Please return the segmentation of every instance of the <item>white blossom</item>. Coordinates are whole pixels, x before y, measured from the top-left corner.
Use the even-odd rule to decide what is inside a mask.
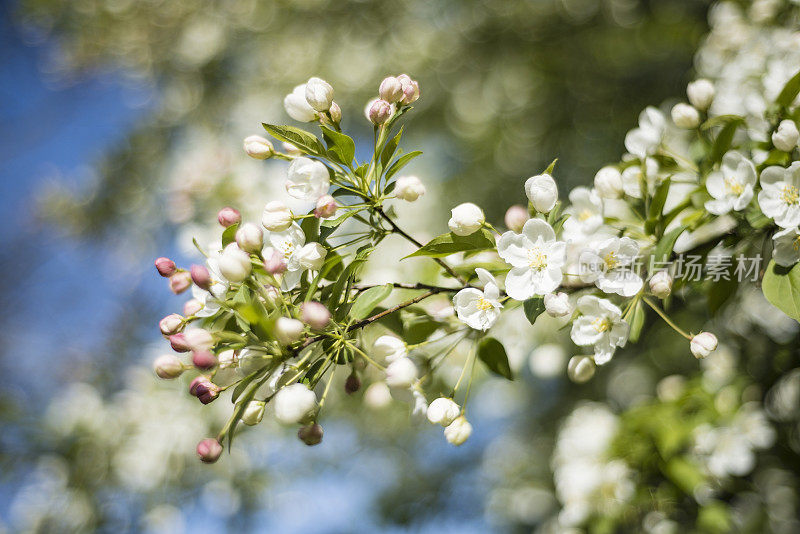
[[[711,104],[714,98],[715,92],[714,86],[708,79],[698,79],[688,84],[687,89],[687,95],[690,102],[694,107],[700,110],[706,110]]]
[[[317,77],[311,77],[305,85],[305,98],[310,107],[319,112],[324,112],[329,110],[333,101],[333,87],[326,81]]]
[[[324,261],[326,250],[318,243],[305,244],[305,234],[298,224],[294,223],[287,229],[281,232],[268,232],[266,241],[267,245],[262,252],[265,258],[270,257],[275,249],[285,257],[286,269],[281,284],[282,290],[291,290],[298,284],[304,271],[308,269],[318,270]]]
[[[563,277],[562,268],[566,259],[566,243],[557,240],[553,228],[546,222],[540,219],[531,219],[525,223],[520,235],[510,231],[504,233],[498,242],[498,252],[502,259],[512,266],[506,278],[506,292],[513,299],[522,301],[537,295],[545,295],[555,290],[561,283]]]
[[[429,421],[434,424],[438,424],[445,427],[451,424],[460,414],[460,406],[450,398],[440,397],[431,402],[427,409],[427,413],[426,414]]]
[[[296,383],[282,387],[275,395],[273,402],[276,419],[281,423],[291,425],[302,422],[308,418],[316,408],[316,395],[305,384]]]
[[[291,118],[301,122],[310,122],[316,120],[318,115],[317,113],[306,100],[306,84],[300,84],[294,88],[292,92],[285,97],[284,102],[284,106],[287,113]]]
[[[241,250],[235,242],[226,245],[218,259],[218,267],[222,275],[226,280],[236,283],[241,282],[248,277],[252,269],[252,265],[249,254]]]
[[[397,388],[408,388],[416,381],[418,373],[417,367],[411,359],[407,357],[400,357],[391,362],[387,367],[385,371],[386,375],[386,382],[390,387]]]
[[[700,123],[700,114],[696,108],[688,104],[682,103],[678,103],[671,109],[671,118],[676,126],[683,129],[695,129]]]
[[[625,138],[625,148],[632,154],[642,159],[655,153],[659,147],[661,143],[666,130],[666,120],[662,112],[653,107],[648,107],[639,115],[639,126],[628,132]]]
[[[773,238],[774,244],[773,258],[778,265],[785,267],[790,267],[800,261],[800,228],[786,228],[774,234]]]
[[[547,174],[541,174],[529,178],[524,185],[524,189],[529,200],[536,210],[541,213],[549,213],[553,208],[558,199],[558,193],[557,186],[551,175]]]
[[[719,170],[712,173],[707,177],[706,188],[714,200],[710,200],[705,203],[706,210],[715,215],[724,215],[732,210],[741,211],[749,204],[754,195],[754,188],[756,181],[756,172],[754,164],[739,152],[729,151],[724,156]]]
[[[289,345],[299,340],[302,336],[305,327],[303,323],[296,319],[285,317],[279,317],[275,323],[275,327],[274,334],[277,341],[284,345]]]
[[[462,203],[451,210],[451,217],[448,223],[449,228],[456,236],[467,236],[472,234],[479,230],[485,222],[485,217],[483,212],[480,207],[472,203]]]
[[[626,297],[630,297],[638,293],[643,285],[643,279],[633,270],[639,251],[639,246],[635,241],[627,237],[613,237],[604,240],[585,250],[580,256],[581,268],[581,279],[585,282],[594,282],[604,293],[614,293]]]
[[[593,235],[603,224],[603,209],[602,202],[597,192],[585,187],[577,187],[571,191],[569,195],[570,205],[564,212],[571,216],[564,222],[564,237],[569,240],[583,241],[589,236]]]
[[[622,318],[621,310],[607,299],[603,299],[590,295],[584,295],[577,300],[577,308],[581,315],[574,321],[570,336],[577,346],[594,346],[595,354],[595,363],[599,365],[607,363],[613,355],[617,347],[623,347],[627,340],[629,326]]]
[[[328,170],[321,162],[304,157],[298,157],[292,161],[288,169],[288,175],[286,183],[286,189],[290,196],[302,200],[316,202],[319,198],[327,193],[330,186],[330,181]]]
[[[787,168],[776,166],[770,166],[763,170],[760,177],[762,190],[758,195],[758,203],[764,215],[773,219],[777,225],[783,228],[794,228],[800,225],[800,162],[794,162]]]
[[[458,417],[444,429],[444,434],[447,441],[451,444],[457,446],[462,444],[471,436],[472,430],[472,426],[463,415]]]
[[[400,358],[407,356],[407,351],[406,344],[400,339],[394,336],[388,335],[383,335],[376,339],[373,345],[372,350],[373,356],[377,359],[386,361],[390,363]]]
[[[544,296],[544,301],[545,311],[552,317],[562,317],[572,313],[572,308],[570,304],[568,294],[561,292],[558,293],[551,293]]]
[[[642,198],[642,194],[643,186],[648,193],[652,193],[656,185],[661,182],[661,177],[659,174],[659,165],[655,158],[650,157],[646,157],[642,163],[628,167],[622,172],[623,189],[626,195],[637,199]]]
[[[790,152],[798,146],[798,140],[800,140],[800,133],[794,121],[787,119],[780,121],[777,129],[772,135],[772,142],[777,149],[786,152]]]
[[[616,168],[611,166],[607,166],[600,169],[596,174],[594,178],[594,187],[600,197],[610,199],[617,199],[622,197],[624,192],[621,172]]]
[[[273,232],[277,232],[285,230],[291,226],[293,219],[293,215],[290,209],[281,201],[269,201],[266,205],[263,211],[261,221],[263,226],[268,230]]]
[[[394,193],[397,198],[409,202],[413,202],[425,194],[426,188],[419,178],[415,176],[405,176],[397,178],[395,186]]]
[[[496,322],[500,315],[502,306],[499,301],[500,292],[496,280],[487,270],[480,268],[475,270],[479,279],[484,285],[484,290],[473,288],[465,288],[456,293],[453,300],[455,310],[459,319],[472,328],[483,331],[487,330]]]

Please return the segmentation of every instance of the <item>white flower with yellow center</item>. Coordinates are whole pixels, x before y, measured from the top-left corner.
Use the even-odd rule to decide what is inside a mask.
[[[795,162],[789,167],[772,166],[763,170],[760,177],[762,189],[758,196],[758,202],[764,215],[773,219],[777,225],[783,228],[794,228],[800,225],[800,162]]]
[[[521,235],[510,231],[503,234],[498,242],[498,252],[502,259],[512,266],[506,278],[506,292],[513,299],[523,301],[536,295],[545,295],[554,291],[561,284],[563,277],[562,268],[566,260],[566,244],[562,241],[557,241],[553,228],[542,219],[530,219],[524,224]]]
[[[612,237],[598,243],[593,247],[583,251],[580,257],[580,273],[582,281],[594,284],[605,293],[615,293],[626,297],[630,297],[638,293],[643,285],[643,280],[634,270],[635,264],[639,251],[639,246],[635,241],[627,237],[618,238]]]
[[[749,204],[754,195],[753,189],[756,182],[756,170],[754,164],[739,152],[729,151],[724,155],[720,170],[710,174],[706,181],[706,188],[713,199],[705,203],[706,210],[715,215],[723,215],[728,213],[732,210],[741,211]]]
[[[625,138],[625,147],[632,154],[642,159],[649,155],[654,154],[660,145],[666,131],[666,119],[663,113],[654,107],[648,107],[639,115],[639,126],[628,132]]]
[[[465,288],[456,293],[453,300],[455,310],[459,319],[472,328],[485,331],[491,327],[500,316],[502,305],[499,301],[500,291],[495,278],[485,269],[479,268],[475,270],[479,279],[484,285],[483,291],[475,288]]]
[[[596,364],[601,365],[607,363],[613,355],[617,347],[623,347],[626,343],[629,330],[629,326],[622,318],[621,310],[607,299],[603,299],[590,295],[586,295],[579,298],[577,302],[577,309],[581,315],[574,321],[571,333],[571,338],[576,345],[583,346],[593,345],[595,353],[594,359]]]
[[[586,237],[593,235],[603,225],[603,207],[601,198],[596,191],[585,187],[577,187],[569,193],[570,206],[564,212],[571,216],[564,222],[564,237],[570,241],[584,241]]]
[[[325,258],[326,250],[318,243],[312,243],[306,244],[304,232],[297,223],[293,223],[288,229],[280,232],[266,232],[266,245],[262,252],[265,257],[270,257],[274,249],[283,254],[287,266],[281,282],[281,290],[288,291],[297,286],[304,271],[308,269],[319,270]]]
[[[790,267],[800,261],[800,228],[788,228],[776,233],[773,237],[774,245],[773,258],[778,265],[785,267]]]

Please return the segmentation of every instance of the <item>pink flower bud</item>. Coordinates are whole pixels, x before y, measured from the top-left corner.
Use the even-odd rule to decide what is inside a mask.
[[[241,215],[239,211],[233,208],[229,207],[225,207],[218,212],[218,220],[221,225],[226,228],[241,221]]]
[[[298,438],[310,447],[318,444],[322,441],[323,435],[323,428],[317,423],[309,425],[300,428],[298,432]]]
[[[215,463],[221,455],[223,448],[221,444],[216,439],[210,438],[206,438],[199,442],[196,449],[201,461],[205,463]]]
[[[192,350],[197,351],[208,350],[212,347],[214,342],[211,333],[204,329],[200,328],[194,328],[184,332],[185,340],[188,345]]]
[[[197,313],[203,308],[203,303],[196,299],[191,299],[184,304],[183,312],[185,317],[189,317],[193,316]]]
[[[208,270],[205,266],[199,265],[192,265],[190,270],[191,276],[192,281],[199,287],[206,290],[210,288],[212,284],[212,280],[210,274]]]
[[[201,375],[193,380],[190,385],[190,394],[196,397],[204,404],[208,404],[217,398],[220,392],[220,387],[213,383],[205,376]]]
[[[385,100],[377,99],[371,106],[369,110],[369,120],[376,125],[380,125],[384,123],[389,119],[393,112],[391,104]]]
[[[171,346],[174,351],[182,353],[191,350],[191,347],[189,346],[183,333],[178,333],[172,335],[168,338]]]
[[[403,97],[400,102],[402,105],[408,105],[419,99],[421,92],[418,83],[405,74],[400,74],[397,78],[400,82],[402,86]]]
[[[320,218],[328,218],[334,216],[338,207],[334,197],[330,195],[324,195],[318,199],[316,205],[314,212],[315,217]]]
[[[288,155],[295,156],[301,156],[303,153],[299,148],[292,144],[287,142],[282,142],[282,146],[284,150]]]
[[[177,272],[169,278],[169,286],[171,291],[175,294],[180,294],[187,290],[191,286],[192,280],[190,274],[187,272]]]
[[[403,88],[401,82],[396,77],[390,76],[382,81],[379,88],[379,92],[380,98],[390,103],[395,103],[400,101],[403,97]]]
[[[193,352],[192,357],[192,362],[195,367],[201,370],[207,370],[211,369],[217,365],[217,359],[214,354],[206,350],[202,350]]]
[[[178,357],[172,354],[167,354],[159,357],[154,360],[153,365],[154,370],[157,376],[163,379],[173,379],[178,377],[183,373],[184,369],[182,362]]]
[[[332,102],[329,110],[328,111],[333,122],[338,124],[342,118],[342,112],[340,106],[336,102]]]
[[[353,372],[347,377],[344,388],[346,393],[350,395],[358,391],[361,387],[361,381],[355,372]]]
[[[505,224],[508,229],[515,232],[520,232],[525,223],[530,218],[526,208],[520,205],[512,205],[507,211],[504,217]]]
[[[286,272],[287,266],[284,255],[277,250],[274,249],[264,257],[264,267],[267,272],[274,275]]]
[[[162,319],[158,324],[163,335],[170,336],[179,332],[183,329],[184,323],[184,318],[177,314],[170,314]]]
[[[322,330],[329,324],[331,316],[330,311],[323,304],[313,301],[305,303],[301,306],[301,317],[302,321],[315,330]]]
[[[164,257],[160,257],[155,260],[155,266],[159,274],[163,277],[169,277],[173,275],[176,271],[176,266],[175,262],[168,258]]]
[[[256,225],[252,223],[245,223],[238,229],[235,236],[236,242],[240,249],[249,253],[255,253],[260,252],[263,245],[263,231]]]

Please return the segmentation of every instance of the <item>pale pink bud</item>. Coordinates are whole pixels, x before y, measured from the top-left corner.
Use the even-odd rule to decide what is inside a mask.
[[[218,220],[221,225],[226,228],[241,221],[241,215],[239,211],[233,208],[229,207],[225,207],[218,212]]]
[[[256,253],[260,251],[263,245],[263,231],[256,225],[252,223],[244,223],[237,231],[235,237],[237,243],[240,249],[250,253]]]
[[[183,308],[184,316],[189,317],[193,316],[197,313],[203,308],[203,303],[196,299],[191,299],[185,303]]]
[[[178,333],[172,335],[168,338],[172,349],[179,353],[187,352],[192,349],[188,344],[185,337],[184,333]]]
[[[287,142],[282,142],[282,146],[286,154],[293,156],[301,156],[303,153],[299,148],[292,144]]]
[[[177,314],[170,314],[162,319],[158,324],[163,335],[168,336],[178,333],[183,329],[184,323],[184,318]]]
[[[318,302],[312,301],[303,304],[301,307],[301,317],[302,321],[315,330],[322,330],[329,324],[331,316],[330,311],[322,304]]]
[[[284,254],[274,249],[264,257],[264,267],[267,272],[274,275],[280,274],[286,271],[287,267]]]
[[[702,332],[692,337],[690,344],[690,349],[693,355],[698,359],[702,359],[706,357],[716,350],[718,343],[718,339],[714,334],[707,332]]]
[[[400,102],[404,105],[408,105],[419,99],[421,92],[418,83],[405,74],[400,74],[397,78],[402,85],[403,97]]]
[[[176,271],[176,266],[175,262],[168,258],[164,257],[160,257],[155,260],[155,266],[159,274],[163,277],[169,277],[173,275]]]
[[[200,328],[194,328],[184,332],[186,342],[191,349],[195,351],[208,350],[213,346],[213,337],[211,333],[204,329]]]
[[[505,212],[504,220],[506,227],[510,230],[516,232],[520,232],[525,223],[529,219],[529,215],[527,209],[520,205],[513,205]]]
[[[318,199],[316,205],[314,212],[315,217],[320,218],[327,218],[331,217],[335,214],[338,207],[334,197],[330,195],[324,195]]]
[[[210,274],[208,270],[205,266],[199,265],[192,265],[190,269],[191,277],[193,282],[199,287],[206,290],[210,288],[212,284],[212,280]]]
[[[196,449],[201,461],[205,463],[214,463],[218,460],[222,453],[223,449],[222,445],[216,439],[210,438],[206,438],[199,442]]]
[[[183,373],[184,369],[182,362],[177,356],[171,354],[167,354],[158,357],[154,360],[153,365],[154,370],[157,376],[163,379],[173,379],[178,377]]]
[[[284,345],[289,345],[299,340],[303,334],[304,326],[302,322],[292,318],[280,317],[275,323],[274,335],[278,342]]]
[[[336,102],[332,102],[329,111],[330,117],[333,122],[338,124],[342,118],[342,112],[340,106]]]
[[[396,77],[390,76],[382,81],[379,88],[379,92],[380,98],[390,103],[395,103],[400,101],[403,97],[403,88],[401,82]]]
[[[178,294],[182,293],[187,290],[191,286],[192,280],[190,274],[187,272],[177,272],[169,278],[169,285],[170,289],[174,294]]]
[[[220,392],[220,387],[209,380],[208,377],[202,375],[195,378],[190,384],[190,394],[196,397],[204,404],[208,404],[217,398]]]
[[[369,110],[369,120],[376,125],[380,125],[386,122],[392,114],[392,107],[390,103],[384,100],[378,99],[371,106]]]
[[[255,159],[263,160],[271,157],[274,152],[273,146],[269,140],[257,135],[252,135],[244,139],[244,149],[247,155]]]
[[[209,351],[205,350],[202,350],[193,352],[192,357],[192,362],[195,367],[201,370],[207,370],[212,368],[217,365],[217,359],[214,354]]]
[[[310,447],[318,444],[322,441],[323,435],[323,428],[317,423],[309,425],[300,428],[298,432],[298,438]]]

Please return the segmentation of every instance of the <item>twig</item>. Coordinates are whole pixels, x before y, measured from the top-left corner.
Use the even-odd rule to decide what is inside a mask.
[[[412,284],[408,283],[391,283],[392,286],[399,289],[416,290],[436,290],[440,292],[456,292],[466,287],[471,287],[473,286],[452,287],[454,288],[444,287],[421,283],[416,283]],[[358,285],[354,286],[354,289],[360,292],[371,288],[380,286],[383,284],[379,284],[375,285]]]

